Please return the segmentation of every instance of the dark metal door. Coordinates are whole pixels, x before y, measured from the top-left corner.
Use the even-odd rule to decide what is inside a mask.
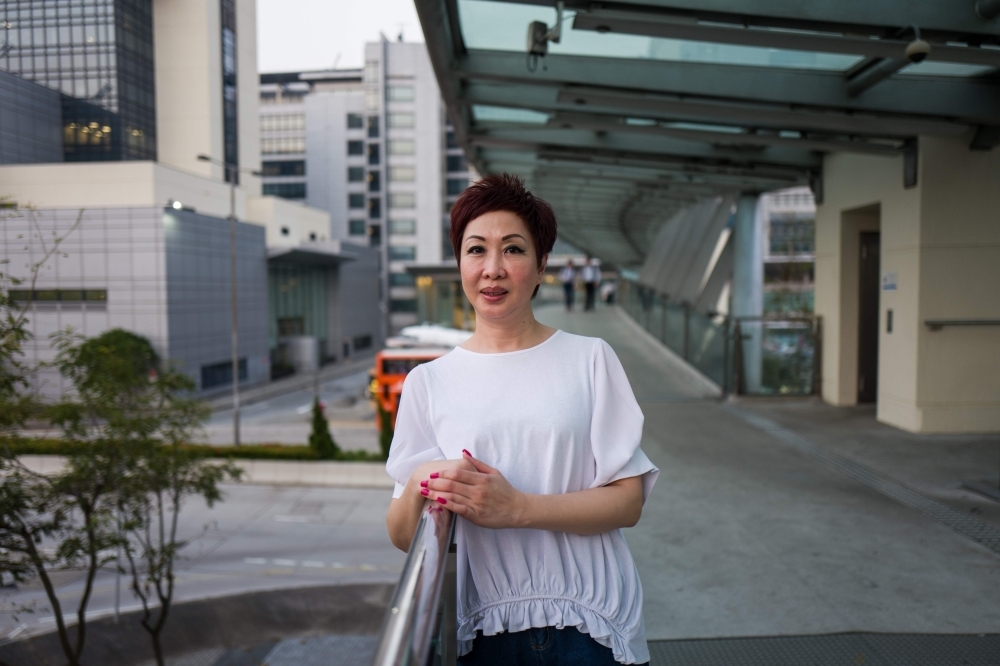
[[[859,286],[859,328],[858,351],[858,403],[875,402],[877,397],[877,381],[879,326],[880,254],[880,232],[862,232],[860,237]]]

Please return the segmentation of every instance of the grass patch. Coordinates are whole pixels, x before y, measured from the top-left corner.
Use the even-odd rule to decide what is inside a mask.
[[[233,446],[219,446],[199,444],[184,445],[185,449],[191,450],[206,458],[255,459],[313,461],[321,461],[317,452],[308,446],[292,446],[276,444],[254,444],[237,447]],[[86,443],[46,438],[22,438],[6,444],[14,455],[59,455],[66,456],[86,453],[90,446]],[[355,462],[384,462],[382,455],[361,450],[341,451],[331,460]]]

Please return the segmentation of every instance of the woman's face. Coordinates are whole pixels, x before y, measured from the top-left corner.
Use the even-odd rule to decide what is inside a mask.
[[[500,319],[518,315],[528,308],[535,288],[542,282],[546,256],[540,266],[532,238],[523,220],[513,213],[506,211],[495,211],[483,215],[471,221],[465,228],[461,249],[460,268],[464,292],[475,309],[477,318]]]

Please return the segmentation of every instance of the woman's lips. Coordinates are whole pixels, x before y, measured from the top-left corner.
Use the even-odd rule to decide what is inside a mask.
[[[495,289],[487,288],[489,289],[484,289],[480,292],[486,301],[491,302],[499,302],[508,293],[507,290],[499,289],[500,288]]]

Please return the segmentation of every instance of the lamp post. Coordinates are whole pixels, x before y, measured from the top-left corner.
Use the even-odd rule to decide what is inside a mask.
[[[230,188],[230,262],[231,284],[231,362],[233,381],[232,385],[233,407],[233,428],[234,446],[240,446],[240,413],[239,380],[238,325],[237,276],[236,224],[235,203],[237,173],[244,172],[259,177],[260,172],[247,169],[242,169],[237,165],[233,165],[205,154],[199,154],[196,159],[220,166],[225,169]]]

